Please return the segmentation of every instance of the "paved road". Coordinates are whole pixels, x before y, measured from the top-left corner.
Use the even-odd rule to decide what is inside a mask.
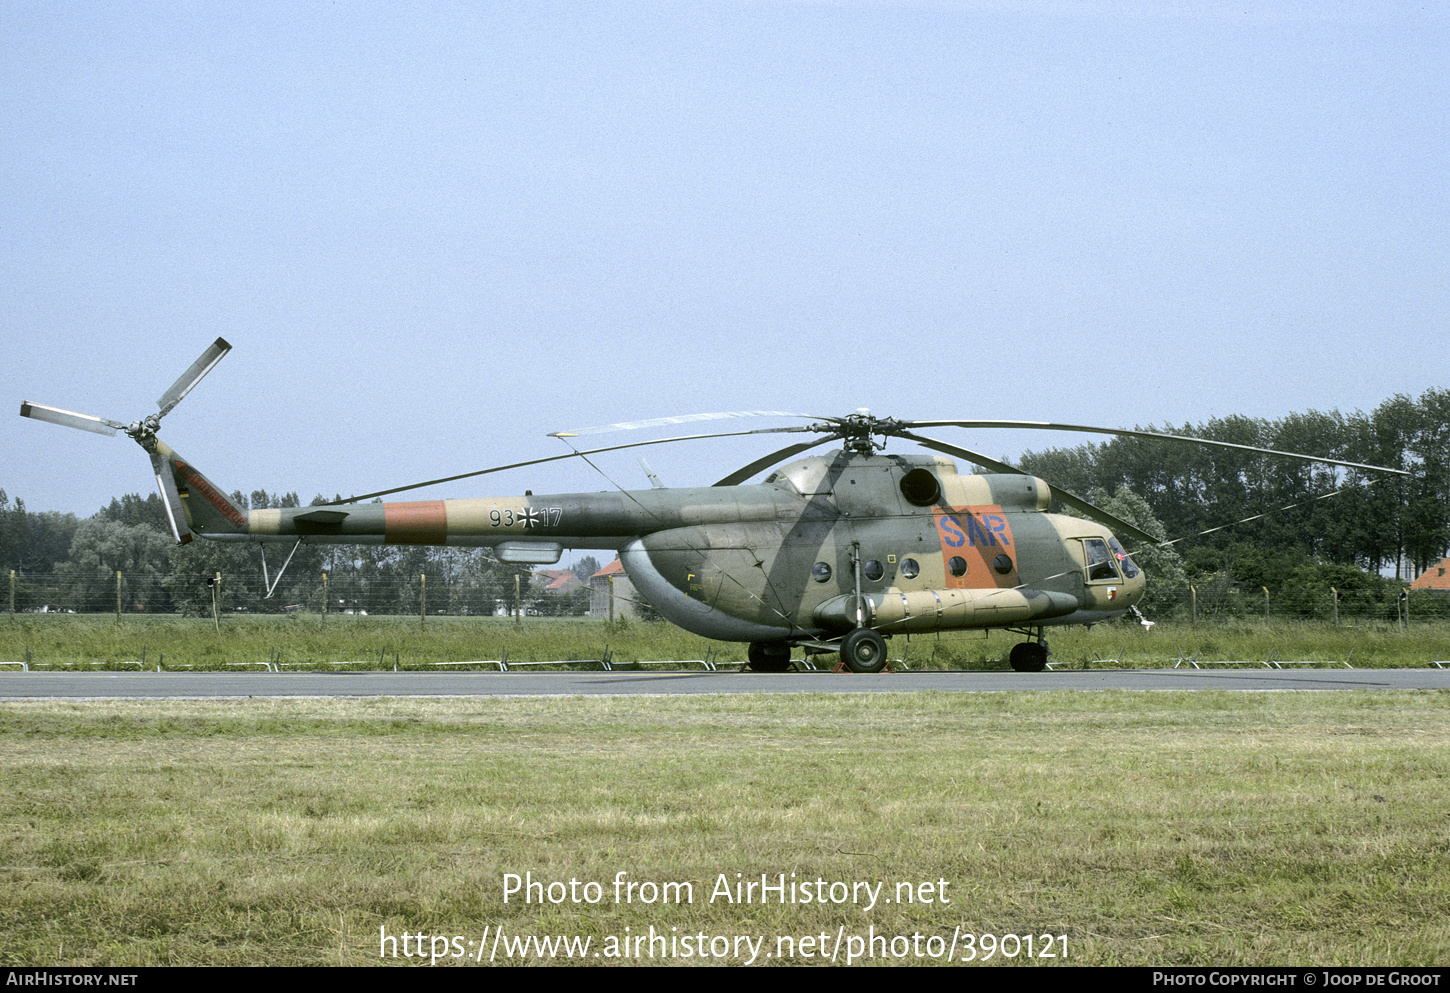
[[[1026,674],[1003,672],[948,672],[883,674],[874,676],[819,673],[764,674],[690,671],[647,671],[498,673],[494,672],[226,673],[0,672],[0,699],[130,699],[287,697],[661,695],[716,693],[998,692],[1033,690],[1397,690],[1450,688],[1450,670],[1426,669],[1217,669],[1061,671]]]

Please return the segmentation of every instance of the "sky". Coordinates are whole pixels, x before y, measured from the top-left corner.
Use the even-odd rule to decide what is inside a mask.
[[[550,431],[700,412],[762,410],[838,417],[861,407],[899,419],[999,418],[1169,429],[1236,414],[1271,419],[1310,410],[1369,411],[1391,396],[1450,387],[1444,328],[1450,307],[1450,7],[1398,2],[760,2],[104,4],[13,0],[0,6],[0,380],[13,412],[0,420],[0,489],[30,508],[90,515],[120,494],[155,490],[147,457],[131,443],[16,417],[22,399],[129,422],[154,412],[159,395],[219,335],[235,348],[163,422],[161,436],[227,491],[347,495],[569,451]],[[792,439],[769,435],[670,445],[560,462],[415,492],[416,499],[647,487],[641,454],[665,485],[706,485]],[[939,430],[938,437],[1001,458],[1090,440],[1084,435]],[[587,438],[590,444],[795,423],[757,418]]]

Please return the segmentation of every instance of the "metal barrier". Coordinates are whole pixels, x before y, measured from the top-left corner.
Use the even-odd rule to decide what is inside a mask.
[[[1092,659],[1088,660],[1088,665],[1094,662],[1111,663],[1117,664],[1122,662],[1126,646],[1121,645],[1116,656],[1109,658],[1100,657],[1095,650]],[[1052,670],[1061,665],[1066,665],[1069,663],[1049,661],[1045,663],[1047,669]]]
[[[1270,668],[1274,667],[1274,660],[1276,653],[1272,652],[1267,660],[1199,660],[1197,653],[1190,657],[1184,657],[1180,645],[1179,655],[1174,664],[1175,669],[1186,663],[1197,669],[1205,665],[1258,665]]]
[[[1345,660],[1287,660],[1279,659],[1277,650],[1271,652],[1266,660],[1199,660],[1199,652],[1189,657],[1184,657],[1180,646],[1179,653],[1173,668],[1177,669],[1185,663],[1198,670],[1206,665],[1253,665],[1276,669],[1294,665],[1339,665],[1353,669],[1351,662],[1353,649]]]

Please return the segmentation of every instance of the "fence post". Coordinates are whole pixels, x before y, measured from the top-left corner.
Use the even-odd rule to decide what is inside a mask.
[[[16,571],[12,569],[10,572],[10,588],[9,611],[12,616],[15,614],[15,604],[16,582],[17,576]]]
[[[215,573],[212,585],[212,592],[214,623],[217,634],[220,635],[219,618],[219,599],[221,583],[221,575],[219,571]]]
[[[426,574],[420,574],[420,630],[423,626],[426,619]]]
[[[1191,599],[1191,625],[1196,626],[1197,620],[1197,592],[1195,586],[1190,585]]]
[[[325,620],[327,615],[329,602],[328,583],[328,575],[325,571],[322,575],[323,587],[323,601],[321,615],[321,623],[325,624]]]
[[[1339,625],[1339,597],[1337,588],[1331,587],[1333,602],[1333,624],[1336,629]]]
[[[1265,614],[1264,618],[1266,626],[1270,621],[1270,596],[1267,587],[1261,587],[1264,593],[1265,605]]]
[[[122,594],[122,572],[117,569],[116,576],[116,621],[120,623],[122,610],[121,604]]]

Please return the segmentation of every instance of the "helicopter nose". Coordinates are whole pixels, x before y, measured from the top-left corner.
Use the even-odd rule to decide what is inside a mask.
[[[1124,582],[1126,600],[1129,605],[1136,604],[1142,597],[1146,589],[1146,579],[1143,573],[1140,571],[1134,576]]]

